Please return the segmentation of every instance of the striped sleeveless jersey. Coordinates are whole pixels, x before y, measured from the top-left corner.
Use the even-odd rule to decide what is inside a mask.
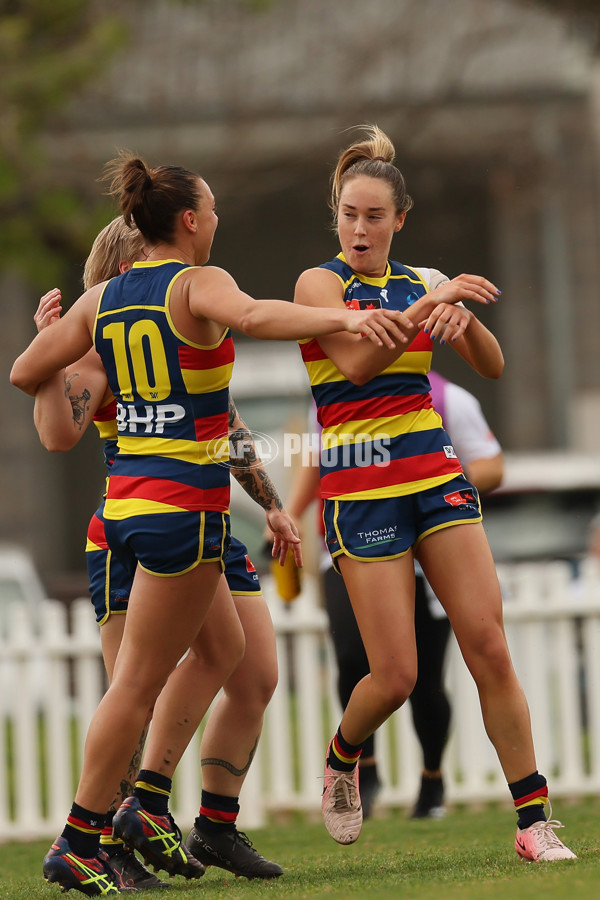
[[[399,357],[380,373],[365,384],[358,386],[347,380],[321,348],[317,338],[299,342],[303,359],[307,369],[322,431],[321,478],[321,498],[348,500],[386,498],[418,492],[450,480],[462,471],[440,417],[433,407],[427,375],[431,367],[432,349],[430,337],[421,331]],[[353,271],[340,253],[336,258],[322,266],[337,275],[343,285],[345,305],[351,309],[385,308],[404,311],[429,290],[420,271],[389,260],[384,277],[378,278],[367,277]]]
[[[227,511],[229,506],[228,388],[234,360],[234,348],[230,330],[225,329],[219,341],[211,346],[197,345],[180,335],[174,327],[169,308],[172,285],[189,266],[174,260],[135,264],[132,269],[108,282],[100,299],[96,319],[94,339],[116,401],[118,450],[111,468],[104,515],[109,520],[144,514],[204,510]]]

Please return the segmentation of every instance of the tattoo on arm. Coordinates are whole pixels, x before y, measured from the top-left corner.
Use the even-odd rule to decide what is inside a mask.
[[[246,764],[241,768],[237,768],[231,763],[223,759],[210,757],[201,759],[201,766],[203,767],[209,765],[219,766],[224,768],[229,772],[237,777],[241,777],[245,775],[249,769],[255,755],[258,743],[258,736],[251,750]]]
[[[71,393],[73,379],[78,377],[78,373],[73,373],[68,378],[65,374],[65,396],[69,398],[72,408],[73,423],[81,430],[85,423],[87,414],[89,410],[89,401],[91,398],[91,392],[85,387],[81,394],[76,395]]]
[[[276,489],[257,453],[252,434],[240,417],[231,396],[229,403],[229,426],[232,430],[237,420],[238,424],[229,434],[231,471],[246,493],[265,510],[270,510],[274,504],[279,511],[284,508]]]

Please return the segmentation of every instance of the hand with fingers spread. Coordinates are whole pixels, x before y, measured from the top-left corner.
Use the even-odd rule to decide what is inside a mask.
[[[38,332],[42,330],[60,319],[60,314],[62,311],[61,300],[62,298],[60,289],[56,288],[51,290],[41,297],[36,312],[33,316]]]
[[[346,324],[346,330],[351,333],[359,334],[369,339],[378,346],[385,346],[392,349],[396,346],[395,340],[406,344],[409,340],[403,329],[409,332],[414,329],[414,325],[404,313],[398,310],[377,309],[371,310],[352,310]]]
[[[497,302],[501,293],[494,284],[484,277],[468,274],[462,274],[452,279],[444,282],[430,292],[429,297],[439,302],[452,304],[471,300],[487,304]]]

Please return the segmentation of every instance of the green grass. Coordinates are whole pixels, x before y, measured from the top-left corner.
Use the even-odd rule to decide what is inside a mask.
[[[508,900],[597,900],[600,881],[600,821],[598,799],[572,803],[558,800],[554,814],[569,826],[559,834],[578,855],[578,861],[529,865],[519,860],[513,849],[515,815],[507,806],[476,811],[451,809],[443,822],[409,821],[403,812],[386,813],[366,823],[358,844],[343,848],[331,841],[322,824],[295,817],[251,834],[261,853],[282,863],[286,875],[272,883],[236,879],[213,867],[197,883],[175,878],[167,895],[179,900],[197,898],[239,900],[270,898],[324,898],[328,900],[368,898],[374,900]],[[0,845],[0,900],[36,900],[62,897],[58,886],[45,884],[41,878],[41,860],[50,842]],[[157,896],[156,892],[135,894],[144,897]],[[82,894],[72,893],[73,900]]]

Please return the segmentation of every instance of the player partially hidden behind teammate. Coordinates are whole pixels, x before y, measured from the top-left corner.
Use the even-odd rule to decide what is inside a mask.
[[[61,837],[46,857],[56,881],[91,896],[118,894],[114,875],[99,854],[100,833],[121,772],[125,771],[150,713],[173,668],[190,648],[195,650],[220,579],[229,543],[229,469],[214,460],[225,461],[228,455],[228,388],[234,357],[231,327],[258,338],[296,340],[347,329],[389,349],[406,341],[413,324],[402,313],[386,311],[307,310],[278,300],[256,301],[242,292],[228,272],[206,265],[217,225],[214,198],[207,183],[194,173],[176,166],[148,167],[144,161],[125,152],[108,167],[111,186],[127,225],[133,220],[145,238],[146,259],[121,275],[85,292],[60,321],[40,333],[12,366],[11,382],[32,396],[43,381],[82,357],[95,343],[117,403],[119,449],[112,467],[104,512],[107,542],[133,576],[126,623],[111,683],[90,724],[75,802]],[[137,838],[168,872],[190,865],[191,855],[180,839],[179,829],[156,830],[150,810],[127,799],[114,817],[114,830],[136,846]],[[274,556],[300,543],[294,529],[275,524]],[[143,786],[147,797],[159,798],[165,787],[159,774]]]
[[[418,559],[433,590],[444,607],[478,689],[486,730],[497,752],[517,811],[516,851],[528,860],[573,859],[574,855],[554,834],[559,823],[547,821],[548,790],[545,778],[537,770],[527,703],[512,666],[503,627],[500,588],[482,522],[477,491],[467,480],[439,416],[432,407],[427,377],[435,339],[454,348],[482,377],[498,378],[505,364],[497,340],[462,302],[496,303],[500,291],[486,278],[465,274],[449,280],[438,272],[405,266],[389,259],[392,238],[402,227],[412,203],[399,170],[393,165],[394,146],[377,126],[366,126],[364,137],[342,152],[332,178],[331,204],[342,252],[334,259],[299,276],[294,302],[311,308],[378,307],[403,310],[415,325],[415,336],[409,347],[378,348],[349,335],[321,336],[301,344],[323,433],[321,485],[328,548],[344,579],[368,657],[370,673],[353,689],[338,729],[327,750],[322,808],[326,826],[334,840],[347,845],[358,839],[363,824],[357,767],[366,739],[409,697],[416,680],[417,658],[414,631],[414,558]]]

